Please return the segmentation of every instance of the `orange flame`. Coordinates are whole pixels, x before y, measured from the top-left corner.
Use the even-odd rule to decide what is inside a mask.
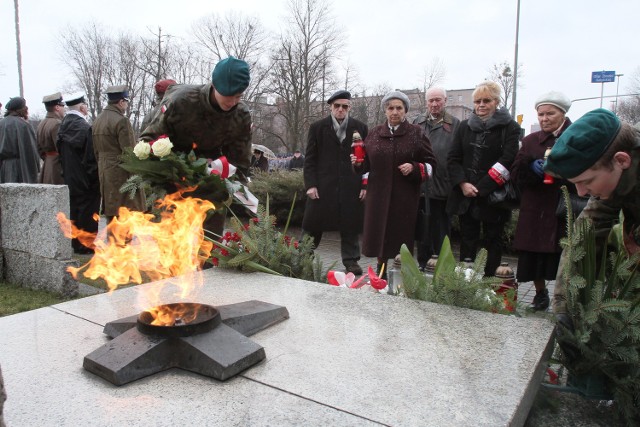
[[[96,253],[88,263],[78,268],[68,267],[68,270],[76,279],[79,271],[84,270],[84,276],[94,280],[101,278],[106,281],[111,292],[121,284],[142,283],[142,273],[146,274],[152,281],[178,276],[198,270],[210,255],[213,244],[205,239],[202,225],[208,211],[215,208],[212,202],[194,198],[182,198],[181,191],[167,196],[156,204],[162,211],[160,222],[156,220],[153,215],[121,208],[118,216],[103,230],[97,236],[79,229],[68,220],[63,213],[58,213],[57,218],[66,237],[77,238],[86,246],[94,245]],[[188,296],[193,286],[192,281],[188,281],[181,285],[181,298]]]

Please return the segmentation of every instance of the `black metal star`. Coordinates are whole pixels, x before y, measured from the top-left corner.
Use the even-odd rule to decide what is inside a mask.
[[[180,368],[225,381],[266,358],[264,348],[246,337],[288,318],[289,314],[285,307],[254,300],[240,303],[216,307],[220,314],[222,323],[209,332],[185,337],[173,337],[169,338],[143,334],[136,327],[138,314],[105,324],[104,331],[112,340],[84,357],[83,368],[116,385],[122,385],[170,368]]]

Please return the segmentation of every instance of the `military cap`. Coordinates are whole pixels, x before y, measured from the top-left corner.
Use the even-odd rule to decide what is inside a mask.
[[[611,111],[601,108],[589,112],[573,123],[563,132],[554,145],[544,165],[544,171],[568,179],[575,178],[594,165],[606,151],[619,133],[621,126],[621,122]]]
[[[123,99],[129,102],[129,94],[128,89],[126,85],[117,85],[108,87],[105,91],[107,95],[109,100],[114,100],[112,101]]]
[[[392,99],[398,99],[402,101],[405,107],[405,112],[408,112],[409,110],[410,105],[410,101],[407,95],[400,91],[391,91],[384,96],[381,102],[381,105],[383,109],[387,101],[391,100]]]
[[[155,91],[158,95],[160,95],[164,94],[167,90],[169,86],[177,84],[178,83],[174,80],[170,79],[164,79],[166,80],[161,80],[156,83],[154,87]]]
[[[537,110],[540,105],[552,105],[560,109],[566,114],[571,106],[571,100],[567,96],[560,92],[556,91],[551,91],[539,96],[535,103],[535,109]]]
[[[250,78],[249,65],[244,61],[231,56],[218,62],[212,73],[212,82],[214,87],[217,92],[224,96],[231,96],[239,94],[245,91],[249,84]]]
[[[331,96],[327,101],[328,104],[332,104],[335,100],[340,99],[344,99],[351,100],[351,94],[349,91],[343,90],[339,90],[335,92],[331,95]]]
[[[58,105],[63,106],[66,104],[63,101],[62,95],[59,91],[55,93],[50,95],[44,96],[42,101],[46,107]]]
[[[73,95],[72,95],[65,101],[67,106],[72,106],[83,103],[87,103],[85,99],[84,94],[75,94]]]
[[[20,97],[14,97],[10,99],[6,105],[6,110],[11,111],[16,111],[21,109],[25,107],[26,105],[26,101],[24,98]]]

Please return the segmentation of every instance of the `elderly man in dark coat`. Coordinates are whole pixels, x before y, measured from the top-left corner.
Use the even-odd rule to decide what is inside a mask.
[[[359,234],[362,230],[363,218],[363,203],[366,193],[366,187],[363,183],[362,176],[353,171],[350,160],[351,148],[354,132],[358,132],[363,140],[368,135],[368,129],[365,124],[349,116],[351,94],[344,89],[333,94],[327,102],[331,107],[331,115],[312,124],[309,131],[303,170],[307,198],[302,226],[305,233],[313,236],[315,248],[319,245],[324,231],[340,231],[342,260],[347,272],[362,274],[362,270],[358,263],[360,256]]]
[[[91,127],[85,118],[88,110],[84,95],[77,95],[66,101],[69,111],[62,121],[58,134],[57,148],[59,153],[63,174],[64,182],[69,187],[70,201],[70,218],[78,228],[91,233],[98,233],[98,222],[93,219],[93,215],[99,212],[100,204],[100,191],[98,173],[98,169],[93,151]],[[93,249],[84,247],[77,239],[73,239],[72,243],[75,253],[92,253]]]
[[[43,103],[47,112],[45,119],[39,125],[37,129],[37,143],[40,156],[44,161],[40,178],[41,183],[48,184],[63,185],[62,170],[59,159],[59,155],[56,146],[58,132],[64,113],[64,102],[60,92],[43,97]]]
[[[37,153],[36,136],[33,128],[28,121],[28,109],[25,98],[19,97],[13,97],[6,105],[5,119],[0,120],[0,183],[25,183],[34,184],[38,182],[38,176],[40,169],[40,160]]]
[[[125,148],[129,147],[133,148],[135,142],[133,129],[129,120],[124,114],[130,101],[127,87],[123,85],[107,87],[108,104],[96,119],[93,125],[92,134],[95,155],[97,159],[103,212],[109,222],[117,215],[120,207],[126,207],[131,210],[143,211],[145,207],[144,193],[138,192],[133,200],[128,193],[124,194],[120,192],[120,188],[131,175],[120,166],[121,162],[120,158]]]

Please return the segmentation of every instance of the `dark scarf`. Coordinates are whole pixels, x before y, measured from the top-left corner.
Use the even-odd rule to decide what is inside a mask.
[[[470,129],[474,132],[484,132],[489,131],[494,128],[500,126],[504,126],[511,122],[512,118],[509,112],[506,108],[502,107],[495,112],[488,120],[484,121],[478,116],[474,113],[472,113],[468,121],[468,125]]]

